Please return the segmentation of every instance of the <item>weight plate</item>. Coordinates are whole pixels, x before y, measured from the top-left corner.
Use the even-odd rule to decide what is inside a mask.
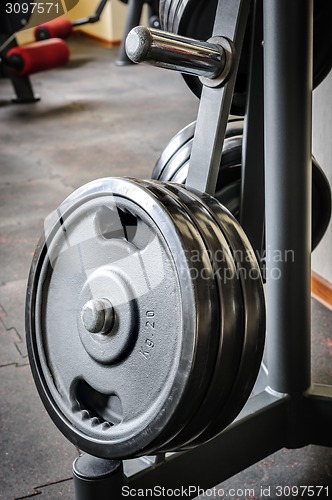
[[[193,139],[191,139],[178,150],[167,163],[161,173],[159,179],[161,180],[165,179],[169,179],[169,182],[174,182],[174,178],[179,170],[182,169],[183,165],[189,165],[189,161],[191,153]],[[154,171],[151,177],[154,178]]]
[[[152,174],[152,179],[159,180],[164,180],[167,182],[177,182],[173,178],[177,171],[189,158],[184,151],[191,151],[192,143],[194,135],[196,122],[193,122],[185,127],[172,138],[159,157],[154,167]],[[242,135],[243,131],[243,121],[236,118],[231,118],[228,123],[225,134],[225,142],[223,151],[228,150],[226,139],[237,136]],[[231,161],[229,157],[227,157],[227,161]]]
[[[239,120],[230,123],[227,128],[228,134],[224,142],[219,174],[217,184],[215,197],[238,219],[240,211],[242,144],[242,127],[243,121]],[[312,157],[312,249],[316,248],[324,235],[330,222],[331,212],[331,190],[328,179],[314,157]],[[195,125],[194,121],[186,131],[186,143],[180,146],[181,132],[175,136],[177,150],[168,160],[168,155],[164,154],[165,150],[172,151],[172,139],[159,158],[165,161],[157,161],[158,168],[153,168],[152,179],[181,184],[185,184],[189,167],[189,162],[193,140]],[[191,130],[192,138],[188,137]]]
[[[194,198],[190,192],[179,186],[169,184],[165,186],[159,184],[151,189],[172,192],[174,197],[181,202],[195,222],[204,239],[213,268],[218,293],[219,307],[221,312],[220,325],[214,333],[219,339],[216,351],[216,358],[214,364],[214,370],[203,400],[198,409],[184,429],[170,442],[163,447],[164,452],[170,449],[177,449],[189,440],[193,440],[200,435],[214,417],[215,412],[226,400],[230,392],[238,367],[243,346],[244,334],[244,311],[241,288],[238,280],[234,278],[236,271],[234,260],[228,244],[222,232],[209,212]]]
[[[161,175],[163,170],[167,164],[176,152],[184,145],[189,141],[193,139],[196,124],[196,120],[185,127],[176,134],[170,141],[161,154],[156,163],[153,170],[152,178],[159,179]]]
[[[313,61],[313,84],[315,89],[326,77],[332,68],[332,32],[331,28],[332,12],[332,2],[326,2],[326,0],[314,0],[314,20],[313,43],[314,56]]]
[[[196,411],[204,394],[214,366],[216,340],[211,333],[217,329],[219,312],[213,271],[200,233],[188,214],[169,198],[162,199],[134,180],[109,178],[91,182],[68,197],[49,221],[48,228],[35,253],[29,279],[26,308],[27,343],[32,370],[42,401],[55,423],[68,439],[84,451],[105,458],[121,458],[141,455],[155,449],[154,442],[162,433],[165,441],[178,431],[177,425],[186,425],[186,416]],[[188,256],[199,250],[202,260],[194,263]]]
[[[262,360],[265,337],[265,307],[263,286],[260,269],[254,252],[243,230],[234,217],[214,198],[206,194],[200,196],[193,194],[196,200],[208,209],[223,232],[233,253],[233,257],[237,267],[236,277],[241,285],[243,297],[245,318],[244,325],[244,339],[239,368],[228,399],[225,404],[220,405],[219,412],[211,422],[205,431],[196,440],[189,444],[186,448],[202,443],[214,436],[230,424],[240,411],[249,397],[256,380]]]
[[[205,243],[204,237],[201,233],[199,228],[192,218],[190,213],[180,199],[174,195],[160,184],[144,181],[136,181],[148,188],[151,193],[163,202],[168,211],[176,217],[180,214],[182,219],[186,219],[192,223],[194,228],[191,232],[191,248],[188,247],[187,260],[191,263],[190,266],[192,279],[198,282],[199,292],[202,296],[197,296],[197,300],[199,304],[203,303],[207,300],[204,297],[204,287],[200,283],[204,280],[205,286],[209,289],[212,300],[210,306],[212,309],[212,315],[215,320],[208,331],[204,331],[208,345],[205,350],[204,358],[201,359],[200,366],[199,379],[193,384],[188,385],[186,393],[184,393],[181,408],[179,407],[177,413],[172,422],[172,436],[169,431],[166,436],[163,431],[154,443],[154,447],[160,448],[163,444],[179,432],[183,427],[187,427],[189,417],[198,410],[201,405],[201,401],[207,390],[213,371],[219,343],[219,326],[222,320],[218,300],[218,292],[215,281],[214,270]],[[233,339],[229,336],[225,340],[225,349],[229,355],[232,348]],[[186,229],[182,223],[181,233]]]
[[[162,17],[164,9],[169,15],[163,17],[162,30],[201,40],[208,40],[212,35],[214,21],[217,4],[217,0],[204,1],[200,0],[166,0],[160,4],[160,10]],[[332,10],[332,2],[324,0],[314,0],[314,26],[313,49],[314,53],[313,64],[313,84],[315,89],[323,81],[332,68],[332,32],[331,28]],[[232,112],[244,116],[247,89],[249,53],[251,33],[251,22],[250,16],[242,50],[232,106]],[[202,85],[198,78],[188,75],[183,75],[187,84],[194,94],[200,97]]]
[[[226,138],[224,142],[219,174],[218,176],[217,187],[218,191],[216,194],[217,199],[222,189],[219,192],[219,186],[226,186],[231,182],[239,180],[241,173],[241,156],[239,159],[239,147],[240,149],[240,155],[242,148],[242,136]],[[162,172],[160,179],[166,183],[168,178],[170,182],[175,182],[179,183],[178,179],[179,177],[183,178],[185,183],[189,167],[189,162],[191,151],[193,141],[188,141],[173,157]]]
[[[159,3],[159,13],[161,29],[164,30],[165,30],[165,26],[167,25],[167,19],[169,4],[167,0],[160,0]]]
[[[312,161],[313,168],[312,169],[312,249],[316,248],[326,231],[330,222],[331,214],[331,188],[328,179],[317,162],[317,161],[313,156]]]

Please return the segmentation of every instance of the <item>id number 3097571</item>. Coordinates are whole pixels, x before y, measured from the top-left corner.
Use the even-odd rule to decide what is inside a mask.
[[[52,13],[55,15],[60,13],[59,6],[59,2],[25,2],[21,3],[17,2],[6,2],[5,9],[7,14],[24,14],[37,12],[40,14],[48,14]]]

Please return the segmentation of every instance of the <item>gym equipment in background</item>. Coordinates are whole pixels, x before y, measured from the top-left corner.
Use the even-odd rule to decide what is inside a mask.
[[[16,94],[16,100],[13,102],[34,102],[39,99],[35,97],[31,83],[28,77],[19,77],[10,71],[10,67],[3,63],[3,59],[8,49],[17,46],[16,40],[14,34],[27,24],[31,15],[31,7],[29,3],[27,3],[28,7],[27,11],[21,12],[20,15],[13,13],[7,13],[5,2],[1,2],[0,5],[0,78],[10,78]]]
[[[18,5],[17,14],[13,8],[8,13],[6,9],[10,2],[0,2],[0,78],[9,78],[14,88],[16,95],[15,103],[32,103],[40,100],[34,94],[29,75],[37,72],[55,68],[63,65],[67,63],[69,59],[69,49],[63,40],[59,39],[48,40],[18,47],[16,39],[16,34],[20,29],[24,28],[30,19],[33,7],[33,3],[20,0],[13,5]]]
[[[160,28],[159,17],[159,0],[119,0],[123,3],[128,4],[128,9],[126,23],[124,30],[123,39],[119,51],[118,58],[116,64],[119,66],[131,64],[130,60],[127,56],[125,49],[125,40],[130,30],[134,27],[139,24],[142,14],[144,4],[146,4],[148,9],[148,19],[149,25],[156,28]],[[96,10],[95,14],[89,17],[71,21],[65,17],[60,17],[40,25],[35,28],[35,36],[36,40],[43,40],[55,37],[66,39],[70,36],[74,28],[84,25],[98,22],[108,0],[101,0]]]
[[[60,38],[64,39],[68,38],[71,34],[74,28],[80,26],[88,24],[92,24],[98,22],[103,11],[108,1],[109,0],[101,0],[97,7],[95,12],[92,16],[71,21],[65,17],[59,17],[47,22],[41,24],[35,27],[34,31],[36,40],[44,40],[52,38]]]
[[[2,59],[8,67],[9,66],[14,71],[16,76],[20,77],[43,71],[61,66],[67,63],[69,59],[69,51],[68,47],[64,41],[60,39],[52,39],[34,43],[21,47],[14,47],[10,49]]]
[[[116,64],[120,66],[132,64],[132,61],[128,58],[125,47],[127,35],[134,27],[140,24],[140,22],[144,5],[146,4],[148,9],[148,19],[150,27],[158,28],[160,27],[159,16],[159,0],[119,0],[123,3],[128,4],[128,9],[125,27],[122,42],[120,47],[118,56]]]

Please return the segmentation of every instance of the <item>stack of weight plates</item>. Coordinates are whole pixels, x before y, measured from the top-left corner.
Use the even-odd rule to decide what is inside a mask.
[[[68,439],[88,453],[105,458],[122,458],[190,448],[216,435],[235,418],[251,393],[261,362],[265,332],[265,308],[260,270],[253,251],[242,229],[234,217],[214,198],[188,191],[182,186],[150,181],[106,178],[91,183],[74,192],[52,216],[36,251],[30,274],[27,298],[27,342],[32,370],[43,403],[55,423]]]
[[[230,119],[227,126],[215,196],[235,217],[239,218],[241,202],[241,169],[242,155],[243,121],[235,117]],[[192,122],[175,135],[164,149],[156,163],[152,173],[152,178],[160,181],[183,184],[186,182],[196,122]],[[312,157],[312,249],[316,248],[324,235],[330,222],[331,212],[331,190],[328,179],[314,157]]]

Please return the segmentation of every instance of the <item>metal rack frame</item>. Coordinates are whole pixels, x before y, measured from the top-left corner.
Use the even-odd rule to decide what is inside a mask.
[[[164,460],[130,476],[123,474],[121,462],[102,460],[84,455],[74,463],[75,497],[80,500],[121,498],[121,487],[148,488],[158,484],[173,489],[198,484],[203,489],[210,488],[282,448],[299,448],[309,444],[332,446],[331,424],[332,420],[332,386],[314,385],[311,381],[310,347],[311,319],[310,315],[311,231],[311,132],[313,0],[264,0],[264,101],[266,245],[272,255],[275,250],[284,255],[291,249],[293,258],[276,262],[267,260],[267,276],[266,291],[267,313],[268,386],[263,392],[251,397],[235,422],[213,440],[190,451],[171,455]],[[226,455],[228,460],[217,460]]]

